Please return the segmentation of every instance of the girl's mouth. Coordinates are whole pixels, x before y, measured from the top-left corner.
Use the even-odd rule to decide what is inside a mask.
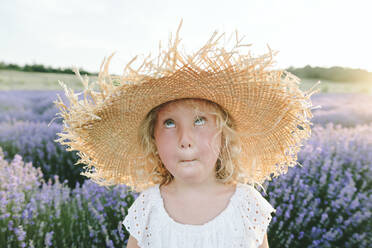
[[[191,160],[181,160],[181,162],[191,162],[197,160],[195,159]]]

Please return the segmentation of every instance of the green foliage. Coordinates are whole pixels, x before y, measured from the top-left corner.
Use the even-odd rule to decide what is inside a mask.
[[[365,70],[359,69],[354,69],[335,66],[330,68],[316,67],[312,67],[309,65],[301,68],[290,67],[286,70],[292,73],[301,78],[318,79],[333,81],[340,82],[355,82],[372,81],[372,73]]]
[[[15,64],[6,64],[2,62],[0,62],[0,69],[16,70],[22,70],[22,67],[19,66]]]
[[[359,82],[372,81],[372,73],[365,70],[359,69],[355,69],[344,67],[336,66],[328,68],[320,67],[312,67],[308,65],[302,68],[289,67],[286,70],[292,73],[301,78],[313,79],[326,80],[340,82]],[[71,68],[58,68],[46,67],[41,64],[35,64],[29,65],[27,64],[23,67],[16,64],[7,64],[3,62],[0,62],[0,70],[12,70],[28,72],[41,72],[56,73],[71,74],[75,74]],[[91,75],[98,75],[98,73],[91,73],[82,69],[78,71],[82,74]]]
[[[0,62],[0,70],[12,70],[28,72],[39,72],[56,73],[71,74],[75,74],[73,70],[70,68],[59,68],[45,67],[44,65],[40,64],[36,64],[20,66],[15,64],[7,64],[3,62]],[[81,74],[93,75],[97,75],[97,73],[91,73],[86,71],[82,69],[78,69]]]

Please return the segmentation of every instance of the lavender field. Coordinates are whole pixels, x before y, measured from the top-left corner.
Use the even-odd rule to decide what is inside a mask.
[[[106,188],[97,186],[79,175],[82,165],[75,165],[78,156],[73,152],[66,152],[64,148],[53,141],[62,129],[61,119],[56,119],[49,125],[57,110],[53,103],[57,93],[64,99],[64,93],[60,91],[0,91],[0,171],[0,247],[125,247],[129,235],[121,224],[128,209],[138,195],[124,185]],[[266,183],[268,195],[264,195],[277,210],[269,227],[268,234],[270,247],[370,247],[371,241],[372,221],[372,95],[359,93],[319,93],[312,96],[314,106],[319,105],[323,108],[313,110],[314,115],[311,139],[305,143],[298,157],[300,165],[289,169],[287,174]]]

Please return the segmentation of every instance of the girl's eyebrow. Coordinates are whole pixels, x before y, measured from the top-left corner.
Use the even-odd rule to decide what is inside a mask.
[[[197,113],[193,116],[196,117],[202,117],[207,118],[207,114],[205,113]],[[170,113],[171,114],[164,114],[162,118],[160,119],[173,118],[174,118],[174,115]]]
[[[167,112],[165,115],[164,113],[160,119],[165,120],[163,119],[174,118],[174,114],[173,116],[170,112],[169,115]]]

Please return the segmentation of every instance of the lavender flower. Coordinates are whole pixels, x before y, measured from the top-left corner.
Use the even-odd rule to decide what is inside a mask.
[[[52,245],[52,240],[54,232],[55,231],[50,231],[52,232],[47,232],[45,237],[45,241],[44,243],[45,247],[51,247]]]
[[[62,91],[57,91],[15,90],[12,91],[0,91],[0,122],[8,122],[13,123],[18,121],[44,122],[49,123],[53,119],[58,111],[53,103],[57,98],[57,92],[64,101],[66,99]],[[57,124],[62,124],[61,119],[56,119],[55,122]]]
[[[74,165],[78,158],[75,152],[67,152],[63,147],[53,141],[57,138],[56,133],[61,131],[61,126],[57,124],[53,124],[48,127],[47,123],[26,122],[21,122],[17,121],[12,124],[5,122],[0,122],[0,144],[5,145],[4,152],[5,158],[8,160],[16,154],[22,155],[26,161],[32,161],[34,166],[41,169],[45,180],[53,179],[53,175],[59,175],[62,180],[68,180],[69,187],[74,188],[77,182],[81,183],[86,179],[80,175],[83,166]]]
[[[368,247],[370,242],[364,235],[372,231],[370,222],[371,216],[372,202],[370,196],[372,191],[370,187],[372,176],[372,125],[359,125],[354,128],[344,128],[339,125],[335,126],[330,122],[326,127],[314,126],[312,137],[298,155],[299,161],[303,167],[297,166],[293,168],[289,168],[288,173],[272,180],[268,185],[267,190],[271,204],[278,209],[270,225],[269,236],[273,247],[295,247],[299,246],[312,247]],[[295,239],[288,238],[283,232],[294,235]],[[352,238],[358,234],[358,239]]]
[[[354,127],[358,125],[367,124],[372,123],[372,103],[370,94],[352,93],[319,93],[312,96],[313,105],[319,105],[323,106],[319,109],[314,109],[313,112],[314,118],[313,116],[312,122],[317,125],[321,125],[324,127],[327,123],[332,123],[335,125],[339,124],[345,127]]]
[[[129,194],[125,185],[105,188],[88,181],[82,185],[72,190],[65,183],[60,183],[58,175],[54,175],[54,183],[50,180],[44,182],[41,170],[33,167],[31,163],[25,163],[19,155],[15,156],[11,163],[3,159],[3,154],[0,147],[0,191],[1,201],[0,215],[3,219],[0,223],[0,230],[7,230],[0,232],[0,240],[5,240],[9,246],[24,246],[28,245],[32,247],[64,247],[78,241],[88,247],[97,246],[106,246],[113,247],[122,246],[128,237],[128,233],[120,226],[129,206],[133,203],[134,199],[139,194],[133,195]],[[53,235],[57,233],[62,235]]]

